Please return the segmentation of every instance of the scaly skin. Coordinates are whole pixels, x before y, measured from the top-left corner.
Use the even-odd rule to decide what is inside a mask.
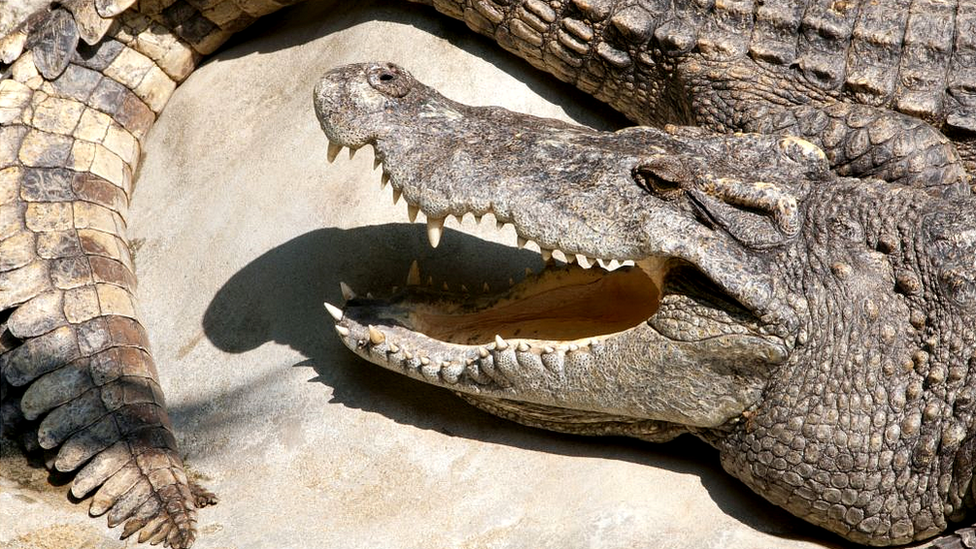
[[[92,512],[108,512],[110,525],[127,520],[123,534],[186,548],[194,541],[195,506],[213,501],[207,493],[194,494],[185,477],[159,389],[156,372],[131,294],[135,284],[125,236],[125,216],[142,140],[174,89],[206,55],[257,18],[291,1],[192,1],[73,0],[30,18],[18,31],[0,37],[0,364],[2,371],[4,399],[18,399],[28,416],[40,421],[42,446],[61,450],[52,467],[77,470],[75,494],[97,491]],[[956,192],[966,188],[961,166],[972,168],[976,154],[972,133],[972,2],[960,2],[953,13],[940,4],[935,12],[918,3],[902,10],[875,3],[857,5],[843,39],[821,39],[809,32],[834,15],[811,7],[794,27],[767,1],[762,7],[716,3],[697,14],[680,7],[693,41],[665,52],[660,46],[685,44],[663,19],[646,28],[649,2],[590,0],[545,4],[539,0],[459,3],[439,0],[430,2],[544,69],[589,91],[641,122],[695,122],[721,132],[740,130],[799,134],[823,146],[836,170],[850,174],[870,174]],[[716,41],[714,23],[746,8],[754,9],[748,58],[714,54]],[[687,430],[673,423],[620,421],[610,413],[591,432],[611,430],[659,440]],[[868,47],[862,38],[883,22],[876,13],[892,14],[897,28],[941,29],[945,32],[909,32],[893,47]],[[843,86],[832,86],[817,75],[836,63],[813,59],[828,47],[849,52]],[[908,78],[882,85],[857,74],[857,62],[874,59],[876,68],[897,65]],[[762,37],[774,31],[787,38],[803,35],[796,49],[800,72],[813,80],[798,78],[789,57],[762,49],[777,42]],[[948,133],[949,140],[927,125],[881,107],[895,107],[922,117]],[[733,390],[735,409],[757,390],[753,381]],[[531,421],[552,428],[564,428],[544,409]],[[935,79],[925,71],[945,75],[944,91],[930,85]],[[760,243],[779,238],[777,232],[759,231]],[[948,40],[953,44],[953,57],[938,46]],[[569,414],[572,431],[580,432],[576,414]],[[530,422],[525,405],[518,409],[520,421]],[[706,136],[685,131],[684,137],[693,141]],[[702,414],[694,407],[674,417]],[[726,412],[698,420],[712,423]],[[919,55],[931,51],[931,58],[919,63]]]
[[[955,192],[972,183],[963,170],[976,174],[976,3],[972,0],[839,2],[814,0],[797,2],[737,0],[733,1],[672,2],[661,0],[416,0],[466,22],[471,29],[494,39],[505,49],[606,102],[639,124],[661,126],[667,123],[700,126],[722,132],[747,131],[801,136],[822,148],[840,175],[869,176]]]
[[[468,107],[446,99],[393,64],[374,63],[331,70],[314,90],[316,112],[332,148],[373,146],[396,193],[427,216],[432,245],[437,243],[444,216],[491,213],[501,222],[511,222],[520,238],[574,256],[636,263],[613,272],[554,266],[503,294],[475,297],[413,286],[387,299],[350,298],[343,310],[329,305],[342,343],[370,362],[458,393],[488,411],[532,425],[585,434],[623,434],[658,441],[690,431],[719,449],[723,467],[757,492],[800,517],[861,544],[893,545],[931,538],[973,511],[976,433],[976,197],[942,198],[907,185],[836,177],[819,149],[798,139],[753,135],[709,136],[697,131],[636,128],[606,133],[493,108]],[[971,528],[938,543],[971,547]]]

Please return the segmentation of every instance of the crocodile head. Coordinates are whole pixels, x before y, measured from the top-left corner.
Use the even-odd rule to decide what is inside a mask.
[[[470,295],[423,287],[417,275],[403,291],[383,299],[348,296],[344,308],[328,306],[343,344],[372,363],[453,391],[490,412],[531,425],[585,434],[625,434],[659,442],[690,431],[719,447],[724,467],[776,504],[853,540],[865,540],[875,522],[857,523],[894,501],[887,543],[902,543],[932,534],[971,502],[973,435],[973,355],[976,344],[976,207],[882,182],[835,177],[819,149],[796,138],[752,135],[713,135],[692,129],[634,128],[608,133],[488,107],[468,107],[444,98],[395,65],[374,63],[339,68],[327,74],[314,91],[315,108],[334,155],[343,147],[372,145],[395,194],[407,201],[412,216],[424,212],[432,246],[439,242],[445,216],[488,215],[513,225],[521,243],[534,242],[549,261],[548,268],[501,293]],[[811,503],[837,494],[859,463],[876,463],[884,478],[941,478],[940,483],[864,482],[850,513]],[[931,503],[926,514],[901,518],[898,509],[922,498]],[[582,268],[595,262],[626,264],[616,269]]]
[[[607,133],[494,108],[467,107],[445,98],[393,64],[366,64],[340,68],[327,74],[314,91],[316,111],[334,156],[340,148],[372,145],[395,194],[406,200],[412,216],[425,213],[431,245],[438,245],[445,217],[492,214],[499,223],[512,223],[521,243],[536,242],[548,268],[501,293],[490,295],[453,294],[414,284],[387,299],[350,299],[342,310],[330,306],[343,344],[375,364],[481,399],[499,399],[511,417],[530,423],[555,421],[547,406],[594,422],[639,423],[644,438],[668,438],[688,427],[717,427],[739,416],[757,401],[771,368],[785,360],[796,343],[797,321],[763,260],[763,252],[793,240],[800,228],[801,200],[812,178],[822,177],[827,167],[821,151],[801,140],[752,136],[705,136],[689,130],[668,132],[642,127]],[[783,174],[808,174],[799,181],[782,179]],[[552,253],[569,259],[568,264],[552,260]],[[611,270],[589,265],[625,265]]]

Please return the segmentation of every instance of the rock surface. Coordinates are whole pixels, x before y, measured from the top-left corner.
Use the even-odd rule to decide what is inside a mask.
[[[430,250],[422,224],[409,225],[404,205],[392,206],[389,188],[381,191],[369,149],[327,164],[326,143],[312,112],[311,90],[318,77],[333,66],[371,60],[395,61],[451,98],[473,104],[488,104],[610,128],[624,123],[601,105],[541,74],[425,8],[370,2],[322,2],[270,17],[211,60],[178,89],[150,136],[129,221],[140,281],[140,296],[170,409],[189,466],[223,502],[200,513],[198,549],[269,547],[673,548],[840,547],[839,541],[758,498],[720,469],[715,452],[692,438],[658,446],[635,441],[584,439],[528,429],[475,411],[450,394],[361,362],[336,340],[322,302],[341,303],[340,279],[360,293],[403,283],[413,257],[436,284],[503,285],[541,263],[536,253],[514,249],[515,233],[465,218],[462,234],[452,218],[439,248]],[[31,467],[6,444],[0,478],[0,547],[134,547],[86,516],[87,502],[69,503],[65,488],[50,485],[45,471]]]

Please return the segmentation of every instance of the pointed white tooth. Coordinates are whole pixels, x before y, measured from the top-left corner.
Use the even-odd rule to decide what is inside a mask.
[[[355,155],[358,150],[358,148],[349,147],[348,152],[348,156],[350,160],[354,158]]]
[[[336,331],[340,336],[345,337],[349,335],[351,331],[347,328],[342,326],[337,325],[334,327]]]
[[[508,280],[509,287],[514,286],[514,280],[511,276]]]
[[[390,180],[390,176],[389,173],[384,170],[381,176],[381,188],[385,188],[385,187]]]
[[[412,263],[409,269],[406,282],[406,286],[416,286],[420,285],[421,281],[421,277],[417,260],[415,259]]]
[[[386,337],[383,332],[371,325],[368,327],[369,339],[372,345],[379,345],[386,341]]]
[[[531,268],[527,267],[525,269],[524,275],[525,273],[525,277],[528,277],[534,274],[534,272]]]
[[[551,354],[555,352],[555,350],[553,347],[549,346],[545,346],[542,351],[546,354]]]
[[[567,347],[570,352],[574,352],[578,350],[579,350],[579,346],[576,344],[571,344]]]
[[[480,358],[486,358],[490,355],[487,349],[483,347],[479,347],[478,352]]]
[[[382,162],[380,158],[376,153],[374,148],[374,156],[373,169],[375,170],[381,166]]]
[[[586,269],[591,268],[596,263],[591,259],[583,255],[577,255],[576,258],[579,265]]]
[[[601,268],[606,269],[604,270],[609,270],[606,263],[603,259],[598,259],[597,262]]]
[[[394,188],[393,189],[392,194],[393,200],[393,204],[396,205],[399,201],[402,195],[402,191],[398,189]]]
[[[353,299],[358,295],[344,282],[340,281],[340,289],[344,299],[348,301]]]
[[[487,293],[490,292],[490,287],[488,283],[484,281],[482,289],[483,293]]]
[[[524,248],[528,241],[528,240],[518,235],[517,240],[517,247],[520,249]]]
[[[430,364],[430,360],[428,357],[424,356],[420,357],[420,359],[421,365],[428,365]]]
[[[608,264],[609,266],[608,270],[614,270],[620,267],[620,263],[617,260],[613,259],[615,260],[610,260]]]
[[[576,263],[576,255],[567,253],[564,252],[564,256],[566,257],[566,263],[569,265]]]
[[[327,150],[327,159],[329,163],[334,162],[336,158],[341,151],[343,146],[336,143],[329,142]]]
[[[368,299],[373,299],[374,297],[372,293],[371,292],[367,292],[366,297]]]
[[[541,255],[544,261],[549,262],[552,258],[553,254],[552,250],[544,249],[544,248],[539,251],[541,251]]]
[[[438,247],[442,234],[443,234],[444,218],[436,219],[428,218],[427,223],[427,232],[430,244],[434,248]]]
[[[404,350],[404,358],[407,360],[411,360],[413,359],[413,355],[410,351]]]
[[[445,291],[450,291],[447,283],[446,280],[443,284],[442,289]]]
[[[526,352],[530,350],[530,348],[528,344],[523,341],[517,345],[517,350],[521,352]]]
[[[496,334],[495,339],[495,349],[500,351],[508,348],[508,344],[501,336]]]
[[[433,287],[434,283],[434,281],[432,277],[432,275],[430,275],[427,280],[427,286],[429,287]]]
[[[398,292],[399,288],[399,286],[392,286],[391,289],[390,293],[392,294],[396,294]]]
[[[323,304],[327,310],[332,318],[337,322],[341,321],[343,316],[343,312],[340,308],[333,305],[327,302]]]
[[[632,260],[626,260],[621,262],[621,266],[633,267],[637,264]]]
[[[390,353],[397,353],[401,350],[400,349],[396,344],[391,343],[388,347]]]
[[[415,222],[417,218],[419,211],[419,207],[408,203],[408,218],[410,222]]]

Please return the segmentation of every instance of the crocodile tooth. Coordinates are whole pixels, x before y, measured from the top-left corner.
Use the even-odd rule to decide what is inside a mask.
[[[509,287],[510,287],[514,286],[515,283],[513,278],[511,277],[509,277],[508,281]]]
[[[430,364],[430,360],[428,357],[424,356],[423,356],[421,357],[420,358],[420,363],[423,365],[428,365]]]
[[[366,294],[366,298],[369,299],[373,299],[374,297],[374,296],[371,292],[367,292]]]
[[[374,156],[374,160],[373,169],[375,170],[381,166],[382,162],[379,156]]]
[[[610,260],[608,264],[609,268],[608,270],[613,270],[617,269],[620,265],[620,264],[617,260],[613,259],[614,260]]]
[[[442,287],[445,292],[450,291],[447,282],[445,281],[442,286]]]
[[[394,354],[399,352],[400,348],[396,345],[391,343],[388,347],[389,352]]]
[[[402,195],[402,191],[398,189],[394,188],[393,189],[392,194],[393,200],[393,204],[396,205],[399,201]]]
[[[565,256],[567,265],[575,264],[577,260],[576,255],[563,252],[564,256]]]
[[[546,249],[542,248],[544,249],[541,249],[541,255],[544,261],[548,262],[548,261],[552,259],[552,254],[553,254],[552,250]]]
[[[421,283],[421,277],[417,260],[415,259],[412,263],[409,270],[406,282],[406,286],[419,286]]]
[[[453,216],[456,220],[459,225],[463,224],[463,219],[464,213],[460,214],[453,214]]]
[[[345,337],[349,335],[350,331],[348,328],[341,326],[337,325],[334,327],[336,331],[340,336]]]
[[[436,248],[439,244],[442,234],[443,234],[444,218],[434,219],[428,217],[427,224],[427,232],[429,241],[432,248]]]
[[[336,143],[329,142],[327,150],[327,159],[329,163],[334,162],[338,155],[341,151],[343,146]]]
[[[545,346],[542,351],[546,354],[551,354],[555,352],[555,350],[553,347],[549,346]]]
[[[343,316],[343,312],[340,308],[333,305],[327,302],[324,305],[330,315],[334,318],[335,322],[340,322]]]
[[[381,188],[385,188],[386,184],[390,181],[390,177],[389,173],[384,170],[381,176]]]
[[[406,360],[411,360],[413,359],[413,355],[410,351],[404,350],[404,356]]]
[[[386,341],[386,337],[383,332],[371,325],[368,328],[369,338],[370,342],[374,345],[379,345]]]
[[[482,347],[478,347],[478,353],[481,359],[482,358],[486,358],[490,355],[486,348]]]
[[[520,249],[524,248],[528,241],[528,240],[520,236],[517,236],[517,247]]]
[[[355,298],[358,295],[344,282],[340,281],[340,290],[344,300],[348,301]]]
[[[501,336],[496,334],[495,339],[495,348],[500,351],[508,348],[508,344]]]
[[[576,344],[570,344],[568,345],[568,349],[570,352],[574,352],[578,350],[579,350],[579,346]]]
[[[488,283],[486,282],[483,283],[482,292],[485,293],[489,293],[490,291],[490,287]]]
[[[530,348],[528,344],[523,341],[521,341],[517,346],[517,350],[521,352],[526,352],[530,350]]]
[[[474,219],[477,225],[480,225],[481,221],[482,221],[483,215],[474,215]]]
[[[410,222],[415,222],[417,218],[419,211],[419,207],[408,203],[408,218]]]
[[[534,274],[534,272],[530,267],[526,267],[524,272],[525,276],[525,277],[529,277]]]
[[[427,281],[427,286],[429,287],[433,287],[434,285],[434,281],[431,274],[428,278]]]
[[[469,293],[469,291],[465,284],[461,284],[460,288],[463,293]]]

